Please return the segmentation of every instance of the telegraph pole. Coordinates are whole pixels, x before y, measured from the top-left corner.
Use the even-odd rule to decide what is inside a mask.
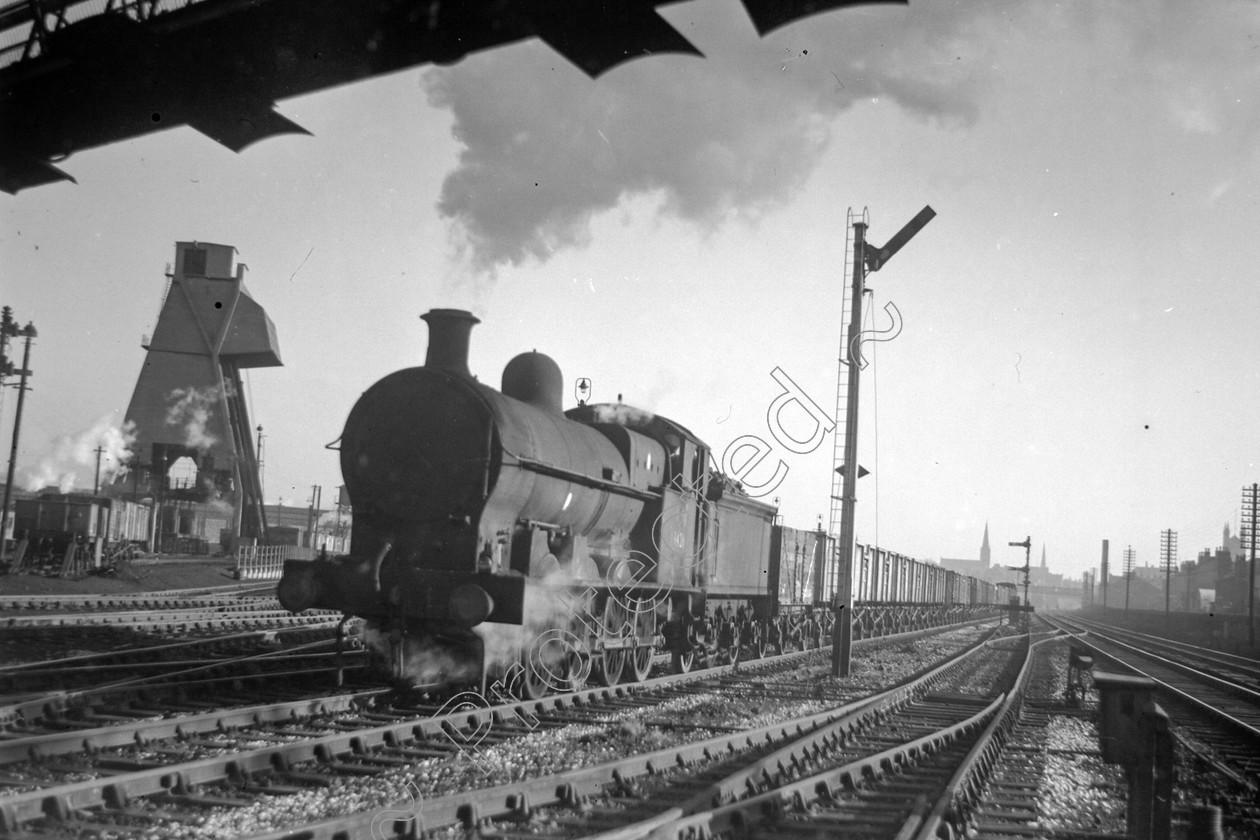
[[[1256,643],[1255,604],[1256,569],[1256,559],[1258,536],[1257,528],[1260,511],[1260,484],[1253,483],[1249,488],[1244,487],[1243,504],[1244,516],[1250,515],[1250,524],[1245,533],[1248,537],[1249,553],[1248,616],[1248,631],[1249,646],[1254,654]]]
[[[99,493],[101,461],[104,449],[102,445],[98,445],[95,451],[96,455],[96,465],[94,483],[93,496],[95,496]]]
[[[263,488],[264,462],[263,426],[259,424],[256,429],[257,433],[257,455],[259,482],[259,500],[264,498]]]
[[[12,436],[12,443],[4,494],[3,506],[0,510],[0,522],[2,522],[9,509],[17,457],[21,419],[24,405],[24,397],[27,390],[27,380],[31,373],[29,365],[31,342],[38,334],[33,324],[29,322],[24,329],[17,330],[15,321],[4,324],[10,336],[21,336],[25,338],[25,342],[22,367],[20,371],[13,371],[20,374],[18,389],[18,399]]]
[[[837,550],[836,594],[833,600],[834,619],[832,637],[832,676],[849,676],[852,636],[852,579],[855,517],[856,485],[860,469],[857,464],[858,410],[860,371],[858,338],[862,329],[862,309],[865,273],[877,271],[936,215],[930,206],[926,206],[881,248],[865,241],[867,222],[853,222],[854,244],[852,265],[850,319],[846,337],[848,346],[840,347],[840,364],[848,364],[847,401],[843,463],[837,468],[843,480],[840,502],[840,528]],[[829,530],[834,533],[835,525],[833,504],[833,519]]]
[[[1170,612],[1171,579],[1172,569],[1176,562],[1177,548],[1177,532],[1169,529],[1161,532],[1161,560],[1165,568],[1166,576],[1166,618]]]
[[[1101,574],[1102,580],[1102,605],[1105,610],[1107,606],[1107,592],[1109,573],[1109,565],[1108,561],[1109,547],[1109,540],[1105,539],[1102,542]]]
[[[1126,549],[1124,553],[1124,568],[1126,585],[1125,588],[1125,610],[1126,618],[1129,609],[1130,597],[1130,589],[1135,561],[1135,553],[1130,544]]]

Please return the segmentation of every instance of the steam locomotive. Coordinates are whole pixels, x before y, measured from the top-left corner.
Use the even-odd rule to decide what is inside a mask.
[[[555,361],[534,351],[516,356],[503,370],[501,391],[471,377],[467,363],[469,336],[478,319],[462,310],[435,309],[422,316],[430,329],[425,365],[392,372],[364,392],[349,414],[340,443],[340,462],[355,518],[350,555],[287,563],[277,591],[283,607],[296,612],[315,607],[365,618],[368,636],[396,678],[425,687],[491,683],[528,698],[576,687],[592,677],[608,684],[646,679],[656,650],[667,650],[677,671],[689,670],[699,657],[732,662],[744,649],[757,656],[770,646],[819,644],[828,627],[807,608],[785,623],[779,601],[783,538],[774,507],[752,498],[712,466],[709,446],[673,420],[617,403],[561,408],[563,378]]]

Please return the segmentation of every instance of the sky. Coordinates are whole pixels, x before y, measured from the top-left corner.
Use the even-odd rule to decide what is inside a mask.
[[[705,56],[646,56],[591,79],[537,40],[280,102],[277,110],[312,133],[269,138],[236,154],[185,126],[74,155],[58,166],[78,180],[0,197],[0,300],[37,327],[17,462],[18,484],[67,473],[90,489],[96,444],[122,424],[178,240],[235,245],[249,291],[274,320],[285,366],[248,372],[249,409],[264,429],[265,501],[305,505],[318,484],[327,504],[340,480],[334,442],[357,396],[391,370],[423,363],[428,333],[417,316],[436,306],[471,309],[482,321],[472,332],[470,369],[493,386],[513,355],[533,349],[552,355],[566,375],[566,408],[578,376],[591,379],[594,401],[623,401],[680,421],[721,454],[734,440],[754,435],[774,449],[747,480],[764,483],[779,460],[787,473],[774,491],[786,524],[809,528],[829,516],[834,432],[810,452],[792,453],[776,442],[766,412],[782,391],[776,368],[827,414],[835,416],[849,219],[869,219],[868,239],[882,244],[927,204],[938,215],[877,273],[870,274],[866,343],[860,402],[857,539],[919,558],[975,558],[987,523],[996,564],[1023,562],[1012,542],[1032,536],[1034,560],[1075,578],[1097,565],[1106,538],[1114,561],[1131,545],[1139,565],[1158,565],[1160,531],[1177,530],[1180,561],[1221,543],[1223,525],[1237,528],[1243,486],[1260,480],[1260,286],[1260,5],[1255,2],[959,2],[936,0],[846,9],[807,18],[760,38],[736,0],[692,0],[661,11]],[[808,439],[814,420],[792,405],[777,418],[794,438]],[[17,394],[5,389],[0,438],[9,447]]]

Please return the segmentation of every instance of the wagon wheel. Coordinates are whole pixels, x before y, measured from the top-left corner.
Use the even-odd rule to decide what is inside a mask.
[[[718,629],[717,638],[716,664],[721,665],[733,664],[738,661],[740,649],[736,627],[733,621],[723,621]]]
[[[524,700],[537,700],[551,693],[563,693],[581,690],[584,687],[589,666],[576,654],[567,655],[563,664],[540,669],[536,664],[532,666],[527,662],[523,663],[522,669],[513,682],[514,693]]]
[[[633,601],[635,645],[626,664],[631,669],[628,675],[624,671],[622,675],[636,682],[641,682],[647,679],[650,673],[654,650],[654,640],[656,635],[655,610],[651,603],[643,600]]]
[[[606,601],[603,613],[602,635],[604,642],[615,641],[618,645],[623,644],[627,637],[633,632],[628,611],[616,596],[609,596]],[[625,666],[630,657],[630,649],[626,647],[604,648],[601,657],[601,679],[604,685],[613,686],[622,681]]]
[[[800,634],[801,650],[805,651],[813,649],[817,646],[817,640],[816,633],[817,627],[815,623],[812,619],[805,619],[799,627]]]
[[[695,663],[695,654],[693,650],[685,653],[673,652],[671,660],[673,672],[681,674],[690,672]]]
[[[764,622],[759,620],[749,621],[748,640],[748,646],[750,650],[750,658],[755,659],[763,658],[768,653],[768,632]]]
[[[523,699],[538,699],[552,692],[561,693],[580,690],[584,686],[590,670],[589,655],[584,655],[575,643],[576,639],[571,633],[553,628],[545,632],[531,643],[521,656],[521,670],[514,682],[519,696]]]
[[[632,651],[627,663],[630,669],[629,675],[634,682],[641,682],[647,679],[651,670],[653,654],[653,649],[651,645],[637,645]]]
[[[522,665],[522,669],[513,682],[513,692],[523,700],[537,700],[547,695],[552,688],[526,661]]]

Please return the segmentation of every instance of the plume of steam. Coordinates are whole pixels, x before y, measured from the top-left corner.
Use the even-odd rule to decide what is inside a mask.
[[[25,474],[23,484],[28,490],[37,490],[55,485],[63,494],[75,489],[79,475],[90,484],[94,479],[97,460],[97,449],[100,449],[101,484],[107,483],[124,474],[132,454],[131,447],[135,440],[135,425],[129,421],[121,426],[114,424],[112,416],[105,416],[96,421],[90,428],[75,434],[61,436],[53,442],[51,452],[41,457],[36,467]]]
[[[568,631],[575,616],[589,606],[589,596],[583,595],[583,588],[568,569],[558,567],[535,581],[538,585],[525,587],[524,620],[522,626],[485,622],[474,630],[483,639],[486,666],[494,673],[504,673],[524,657],[534,664],[526,666],[546,671],[559,665],[554,659],[567,653],[585,654],[584,644]],[[539,653],[545,661],[539,662]]]
[[[649,423],[656,416],[651,412],[621,403],[613,404],[605,404],[601,403],[589,407],[593,410],[597,422],[629,426]]]
[[[484,664],[490,679],[495,680],[508,673],[524,659],[531,661],[543,680],[548,679],[547,671],[559,666],[559,659],[568,653],[583,654],[583,642],[567,631],[576,614],[589,605],[590,595],[584,595],[582,583],[575,580],[569,570],[558,568],[525,589],[524,622],[521,626],[486,622],[472,630],[481,639],[484,649]],[[468,645],[413,633],[404,639],[403,664],[406,681],[416,686],[454,685],[475,683],[480,681],[482,663],[475,660]],[[379,630],[369,627],[364,639],[389,659],[389,641]]]
[[[331,533],[339,527],[347,530],[352,524],[353,515],[351,510],[344,509],[339,512],[336,510],[327,511],[320,515],[317,525],[318,530]]]
[[[858,101],[882,96],[921,116],[967,121],[975,117],[967,78],[954,68],[950,38],[970,18],[966,13],[920,20],[902,13],[828,13],[760,40],[737,3],[691,4],[666,14],[708,57],[667,56],[629,62],[593,81],[538,41],[476,55],[451,68],[428,71],[425,82],[430,103],[453,111],[453,134],[463,146],[458,166],[445,180],[438,207],[454,224],[453,239],[475,269],[492,275],[498,265],[519,264],[531,256],[544,262],[555,249],[585,244],[591,217],[637,195],[659,196],[662,212],[709,232],[733,216],[751,221],[792,198],[805,182],[829,144],[832,118]]]
[[[168,408],[165,420],[166,425],[183,427],[185,445],[203,452],[218,443],[218,438],[207,431],[207,426],[212,416],[213,410],[220,397],[221,392],[218,387],[211,386],[203,389],[189,388],[177,388],[171,392],[167,399],[171,404]]]
[[[479,681],[481,666],[470,657],[428,636],[412,634],[403,639],[403,668],[406,679],[413,686],[422,687],[467,684]],[[383,656],[386,661],[390,661],[390,643],[386,635],[377,628],[370,625],[365,628],[364,642]]]

